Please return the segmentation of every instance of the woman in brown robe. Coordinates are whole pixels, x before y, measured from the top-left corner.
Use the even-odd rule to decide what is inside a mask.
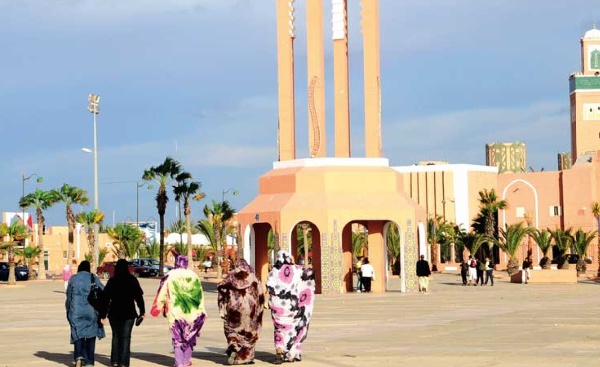
[[[221,317],[224,321],[224,331],[228,344],[227,352],[228,358],[228,364],[253,364],[256,343],[258,339],[262,323],[262,317],[264,309],[264,295],[261,282],[256,277],[254,271],[245,260],[241,259],[236,262],[234,267],[218,286],[218,304]]]

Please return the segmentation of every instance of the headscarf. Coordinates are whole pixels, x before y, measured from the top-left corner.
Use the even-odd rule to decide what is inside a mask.
[[[83,271],[90,272],[91,270],[90,262],[86,260],[83,260],[79,265],[77,271],[78,273]]]
[[[278,257],[276,262],[274,265],[275,268],[279,269],[282,265],[286,264],[290,265],[294,265],[293,259],[292,258],[290,254],[285,250],[280,250],[278,253]]]
[[[63,268],[64,271],[69,271],[71,269],[69,265],[67,264],[65,264],[65,266]]]
[[[115,270],[114,275],[117,277],[127,276],[129,273],[129,265],[126,259],[119,259],[116,264],[115,266]]]
[[[187,256],[183,255],[178,255],[175,261],[174,268],[176,269],[183,268],[181,269],[186,269],[188,265],[188,260]]]
[[[234,287],[238,289],[243,289],[247,288],[252,285],[256,277],[252,277],[249,275],[254,274],[254,269],[244,259],[240,259],[236,261],[233,269],[227,274],[222,284],[230,283]]]

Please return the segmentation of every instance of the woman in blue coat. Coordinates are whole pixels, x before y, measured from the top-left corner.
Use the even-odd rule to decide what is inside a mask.
[[[66,315],[70,325],[71,334],[69,343],[74,344],[74,359],[77,367],[85,366],[88,367],[94,365],[95,344],[96,337],[101,339],[105,336],[105,332],[101,322],[99,322],[98,314],[94,308],[90,305],[87,298],[90,292],[92,281],[103,290],[104,286],[97,277],[90,272],[90,263],[87,261],[82,261],[78,268],[77,274],[73,275],[68,284],[66,300]]]

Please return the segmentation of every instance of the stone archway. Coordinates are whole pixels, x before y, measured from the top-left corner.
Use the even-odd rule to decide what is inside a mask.
[[[318,227],[313,223],[309,221],[302,221],[293,226],[289,235],[290,241],[290,252],[294,258],[296,264],[301,264],[298,248],[298,227],[306,224],[310,229],[310,238],[311,248],[309,253],[310,257],[310,264],[307,264],[313,267],[315,276],[315,293],[320,294],[322,290],[322,267],[321,244],[321,233]]]
[[[245,230],[245,234],[244,244],[248,244],[243,248],[244,258],[250,260],[250,264],[254,267],[256,275],[263,283],[266,281],[269,271],[269,232],[273,229],[269,223],[253,223]],[[245,257],[247,253],[249,257]]]

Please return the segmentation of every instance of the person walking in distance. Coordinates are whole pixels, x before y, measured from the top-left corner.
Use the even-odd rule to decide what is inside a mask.
[[[469,266],[467,262],[463,259],[460,265],[460,270],[462,281],[462,285],[465,286],[467,285],[467,279]]]
[[[363,263],[362,261],[363,257],[358,257],[355,266],[357,281],[356,292],[360,293],[363,289],[362,277],[362,273],[361,268]]]
[[[474,257],[470,256],[468,261],[469,267],[468,271],[469,273],[469,284],[470,286],[472,282],[475,287],[477,284],[477,261]]]
[[[375,277],[374,267],[369,263],[369,261],[368,257],[365,257],[361,266],[362,280],[362,281],[364,288],[364,292],[366,293],[370,293],[371,291],[371,284]]]
[[[525,258],[522,264],[522,284],[528,284],[528,281],[530,277],[530,271],[531,263],[528,257],[526,258]]]
[[[67,290],[69,281],[72,276],[72,272],[71,267],[67,264],[66,264],[63,269],[62,272],[62,276],[64,283],[65,293]]]
[[[137,278],[129,272],[129,266],[127,260],[123,259],[119,259],[116,264],[115,269],[114,276],[108,280],[107,284],[104,290],[104,299],[106,304],[105,313],[107,313],[112,332],[112,338],[110,360],[111,367],[130,367],[130,354],[131,336],[134,323],[138,317],[135,307],[136,303],[139,310],[139,323],[145,316],[145,306],[142,289]],[[102,318],[107,317],[103,313]]]
[[[416,273],[418,278],[419,288],[419,292],[427,293],[427,289],[429,288],[429,277],[431,274],[429,263],[425,259],[424,255],[420,255],[420,260],[417,261],[416,266]]]
[[[97,277],[90,272],[90,263],[84,260],[78,265],[77,274],[73,275],[69,281],[66,294],[66,315],[70,325],[71,336],[70,341],[74,346],[74,358],[76,367],[89,366],[93,366],[95,361],[95,348],[96,338],[101,339],[105,337],[105,331],[100,319],[97,311],[92,307],[88,301],[88,297],[92,282],[104,290],[104,286]]]
[[[488,280],[491,280],[491,286],[495,285],[494,284],[494,274],[493,276],[494,265],[492,261],[487,257],[486,256],[485,263],[485,274],[486,276],[485,281],[485,285],[489,284],[488,283]]]

